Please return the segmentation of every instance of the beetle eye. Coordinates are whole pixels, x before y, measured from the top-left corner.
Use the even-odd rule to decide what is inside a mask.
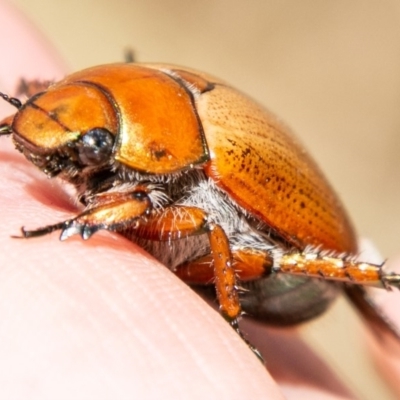
[[[113,135],[105,128],[94,128],[86,132],[86,133],[81,139],[78,145],[79,155],[80,161],[85,165],[97,165],[107,161],[111,153],[113,145],[114,139]]]

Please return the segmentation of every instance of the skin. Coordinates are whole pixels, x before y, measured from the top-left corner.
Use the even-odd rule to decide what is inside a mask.
[[[307,399],[344,399],[353,397],[331,371],[302,341],[294,330],[278,330],[255,324],[245,323],[243,329],[266,357],[271,375],[221,317],[188,287],[142,250],[125,239],[109,232],[100,232],[87,242],[75,237],[63,243],[59,241],[57,233],[31,240],[13,239],[9,235],[18,235],[20,225],[34,228],[69,218],[80,209],[57,180],[49,180],[14,150],[10,140],[1,137],[0,156],[0,302],[0,370],[2,394],[5,398],[94,398],[98,399],[135,398],[232,398]],[[0,18],[8,22],[0,25],[0,36],[13,28],[13,44],[1,42],[1,54],[7,54],[0,71],[1,90],[11,93],[15,83],[29,69],[29,78],[59,77],[65,72],[53,52],[21,16],[0,1]],[[393,354],[390,343],[384,349],[368,336],[373,354],[383,371],[395,382],[400,375],[400,358]],[[31,48],[30,59],[36,63],[16,63],[21,54],[21,48]],[[0,103],[0,117],[14,112],[7,104]],[[381,301],[392,305],[385,292],[381,292]]]

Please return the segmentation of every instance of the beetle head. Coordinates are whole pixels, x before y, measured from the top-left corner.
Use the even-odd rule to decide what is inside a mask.
[[[35,95],[22,105],[17,99],[2,95],[4,99],[19,109],[13,116],[0,121],[0,135],[11,134],[16,147],[34,164],[50,176],[55,176],[61,172],[65,173],[64,179],[72,179],[77,176],[88,167],[92,169],[101,168],[112,161],[111,154],[113,149],[115,134],[118,130],[118,122],[112,105],[103,93],[97,89],[86,85],[55,85],[45,92]]]
[[[58,175],[72,182],[89,178],[91,174],[102,170],[125,171],[148,175],[170,175],[209,162],[208,148],[191,86],[187,82],[160,70],[134,64],[111,64],[90,68],[70,75],[58,83],[50,86],[45,92],[35,95],[19,108],[15,115],[0,122],[0,135],[11,134],[16,147],[34,164],[51,176]],[[11,102],[7,96],[2,96],[5,100]]]

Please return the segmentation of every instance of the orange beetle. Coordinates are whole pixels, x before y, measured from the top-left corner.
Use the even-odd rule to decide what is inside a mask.
[[[400,275],[383,271],[381,266],[354,261],[357,249],[354,230],[339,200],[316,165],[301,145],[276,118],[248,97],[212,76],[186,68],[159,64],[112,64],[87,69],[69,76],[32,97],[24,104],[3,94],[3,98],[18,108],[16,114],[0,122],[0,135],[11,135],[17,149],[49,176],[57,176],[75,185],[80,200],[86,207],[85,211],[69,220],[32,231],[22,230],[24,238],[41,235],[60,229],[62,240],[79,233],[86,240],[99,229],[118,231],[141,245],[189,284],[214,284],[222,314],[240,334],[237,322],[242,310],[270,324],[291,325],[315,317],[326,309],[339,291],[343,288],[375,329],[397,333],[373,305],[360,285],[399,286]],[[239,293],[239,282],[247,291]]]

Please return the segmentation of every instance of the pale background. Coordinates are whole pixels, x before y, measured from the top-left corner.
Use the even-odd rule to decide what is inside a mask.
[[[210,72],[233,84],[269,107],[294,129],[320,164],[346,205],[360,234],[373,240],[385,257],[400,253],[400,160],[400,0],[339,0],[333,1],[297,0],[209,0],[197,1],[169,0],[70,0],[66,2],[47,0],[13,0],[15,4],[38,26],[59,52],[71,71],[102,63],[122,61],[125,48],[134,48],[139,61],[159,61],[187,65]],[[364,399],[389,398],[380,386],[366,387],[372,380],[373,370],[363,371],[360,383],[355,383],[356,389]],[[361,361],[356,369],[364,368],[365,361]],[[349,334],[347,329],[336,335]]]

